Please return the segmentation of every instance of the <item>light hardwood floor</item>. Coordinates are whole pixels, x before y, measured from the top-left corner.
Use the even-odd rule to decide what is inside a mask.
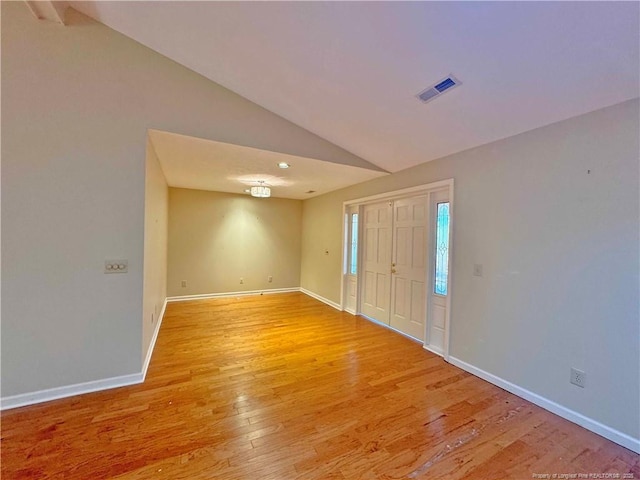
[[[536,474],[619,474],[621,478],[640,478],[640,458],[636,454],[448,364],[410,340],[358,317],[336,311],[300,293],[173,303],[168,306],[145,383],[2,412],[2,480],[15,479],[265,479],[531,479]]]

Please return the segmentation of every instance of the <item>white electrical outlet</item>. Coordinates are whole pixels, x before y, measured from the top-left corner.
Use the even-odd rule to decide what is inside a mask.
[[[128,273],[128,260],[105,260],[104,269],[104,273]]]
[[[268,283],[272,283],[273,279],[273,278],[270,274],[268,277]]]
[[[585,388],[586,379],[586,375],[585,372],[574,368],[571,368],[570,373],[570,383],[582,388]]]
[[[181,283],[181,287],[183,288],[187,287],[187,282],[186,280],[182,280]]]
[[[240,277],[240,284],[243,284],[244,282],[244,281],[243,277]]]

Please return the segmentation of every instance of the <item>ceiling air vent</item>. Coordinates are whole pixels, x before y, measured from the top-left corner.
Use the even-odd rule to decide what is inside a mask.
[[[429,87],[418,94],[416,97],[424,103],[428,102],[445,92],[450,90],[456,87],[462,83],[452,75],[448,76],[437,83]]]

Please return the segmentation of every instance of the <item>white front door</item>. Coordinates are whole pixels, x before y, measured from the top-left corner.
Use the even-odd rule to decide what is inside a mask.
[[[365,315],[382,323],[389,324],[389,309],[391,278],[392,213],[391,202],[386,202],[364,206],[362,231],[363,237],[362,267],[361,274],[362,281],[361,312]]]
[[[345,203],[345,257],[342,298],[343,308],[385,324],[393,329],[423,342],[424,347],[448,358],[449,319],[451,299],[451,284],[449,272],[451,223],[450,203],[453,199],[453,179],[389,193],[386,200],[376,196]],[[361,214],[358,219],[359,229],[359,265],[349,268],[349,249],[354,244],[349,225],[353,220],[352,214],[357,211]]]
[[[393,201],[393,238],[391,301],[390,327],[424,342],[425,337],[426,313],[427,225],[427,196],[420,196]]]
[[[434,352],[443,356],[448,328],[446,324],[447,318],[447,310],[449,291],[449,283],[448,278],[449,274],[450,218],[450,205],[447,191],[442,191],[431,194],[430,206],[433,229],[431,236],[432,263],[430,267],[431,285],[428,297],[430,312],[425,347]]]

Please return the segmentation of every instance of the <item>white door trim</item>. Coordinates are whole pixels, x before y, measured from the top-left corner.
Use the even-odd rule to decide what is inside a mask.
[[[448,254],[450,267],[448,278],[448,289],[445,325],[443,358],[449,362],[449,357],[451,313],[451,299],[453,294],[452,283],[452,272],[453,268],[452,255],[453,257],[455,211],[454,208],[454,178],[444,180],[374,195],[350,200],[343,202],[342,217],[344,219],[349,207],[356,205],[365,205],[371,203],[376,203],[385,200],[390,200],[430,193],[439,190],[448,189],[450,208],[450,222],[449,224],[450,232],[449,236],[450,246]],[[343,271],[341,276],[340,297],[340,306],[341,310],[345,311],[345,276]],[[346,246],[343,244],[342,253],[342,265],[345,265]],[[360,274],[361,261],[358,261],[358,274]],[[345,239],[344,220],[343,225],[342,238]],[[360,257],[361,249],[359,247],[358,256]],[[357,307],[359,312],[360,305],[358,301]]]
[[[343,202],[343,206],[350,206],[356,204],[361,204],[376,203],[385,200],[390,200],[428,193],[432,191],[444,189],[445,187],[449,187],[451,193],[454,183],[453,179],[439,181],[430,183],[393,191],[383,193],[351,200]]]

